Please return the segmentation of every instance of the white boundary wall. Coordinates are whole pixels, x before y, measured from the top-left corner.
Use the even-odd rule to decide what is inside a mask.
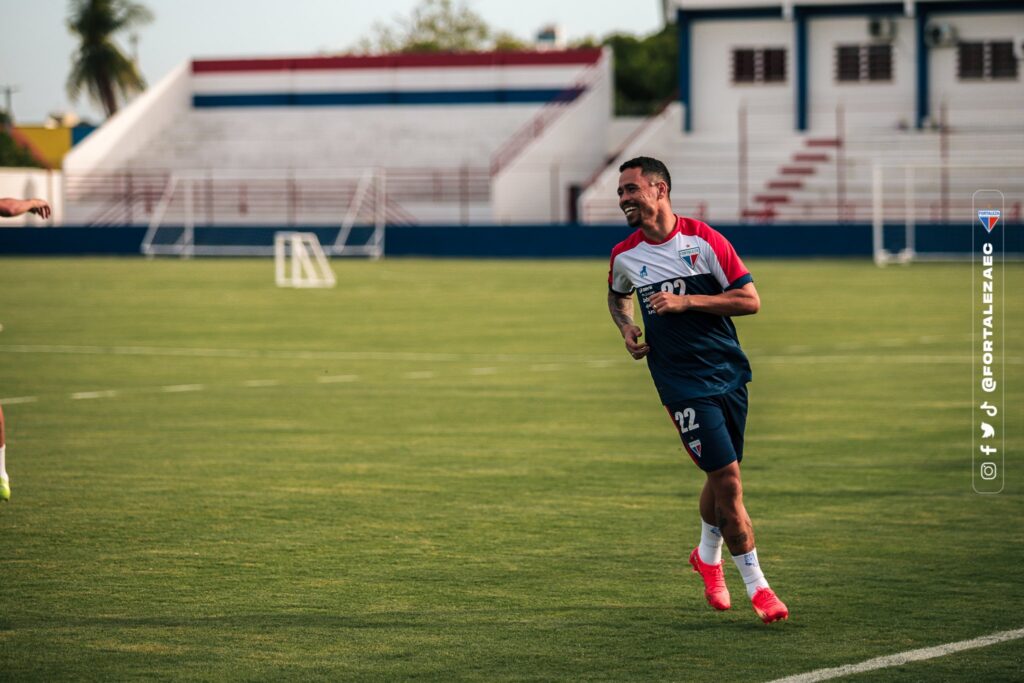
[[[19,226],[48,226],[62,223],[64,213],[61,171],[27,168],[1,168],[0,173],[0,197],[10,197],[19,199],[40,198],[46,200],[50,205],[52,210],[51,217],[46,220],[31,214],[0,220],[0,228]]]

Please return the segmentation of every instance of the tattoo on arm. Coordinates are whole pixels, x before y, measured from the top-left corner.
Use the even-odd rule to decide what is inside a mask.
[[[633,299],[631,295],[625,296],[621,296],[613,292],[609,292],[608,297],[608,307],[613,321],[619,329],[626,325],[634,325],[633,314]]]

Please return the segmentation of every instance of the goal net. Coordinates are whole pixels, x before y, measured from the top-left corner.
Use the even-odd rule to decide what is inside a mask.
[[[383,170],[370,168],[353,171],[225,171],[179,172],[171,175],[154,210],[141,246],[142,253],[148,256],[269,256],[275,254],[274,233],[283,229],[295,232],[316,232],[330,255],[379,258],[383,255],[386,217],[385,176]]]
[[[982,189],[1005,196],[1005,205],[1002,210],[1003,224],[1019,238],[1021,223],[1021,203],[1024,198],[1024,161],[1016,163],[926,164],[874,165],[872,181],[872,232],[874,261],[879,265],[931,260],[946,261],[972,259],[972,236],[977,216],[972,215],[975,195]],[[1024,259],[1024,247],[1018,246],[1018,238],[1007,244],[1006,258]]]
[[[335,287],[336,279],[316,234],[307,232],[281,232],[275,233],[274,242],[275,266],[275,280],[278,287],[310,288],[319,287]]]

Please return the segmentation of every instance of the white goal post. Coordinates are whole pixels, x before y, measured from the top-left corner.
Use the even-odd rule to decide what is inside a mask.
[[[987,163],[953,164],[932,163],[874,164],[872,178],[872,247],[875,264],[882,266],[893,263],[905,264],[915,261],[942,261],[969,260],[972,256],[970,247],[957,249],[958,237],[967,238],[977,219],[971,215],[973,194],[978,190],[993,188],[1008,196],[1024,197],[1024,161],[1016,163]],[[1019,259],[1024,255],[1008,253],[1005,257]],[[930,234],[921,233],[927,225]]]
[[[329,228],[337,229],[336,238],[324,248],[333,256],[383,257],[387,205],[384,170],[378,168],[331,170],[180,171],[171,175],[154,210],[140,249],[145,256],[269,256],[275,253],[267,228],[285,228],[294,231]]]
[[[277,287],[310,288],[327,288],[336,286],[336,279],[325,254],[315,233],[280,231],[274,235],[275,279]]]

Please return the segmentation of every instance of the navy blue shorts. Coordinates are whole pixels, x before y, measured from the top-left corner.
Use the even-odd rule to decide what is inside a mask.
[[[680,436],[684,449],[698,467],[706,472],[715,471],[732,463],[742,461],[745,426],[748,406],[748,391],[745,385],[727,394],[685,400],[665,406]]]

